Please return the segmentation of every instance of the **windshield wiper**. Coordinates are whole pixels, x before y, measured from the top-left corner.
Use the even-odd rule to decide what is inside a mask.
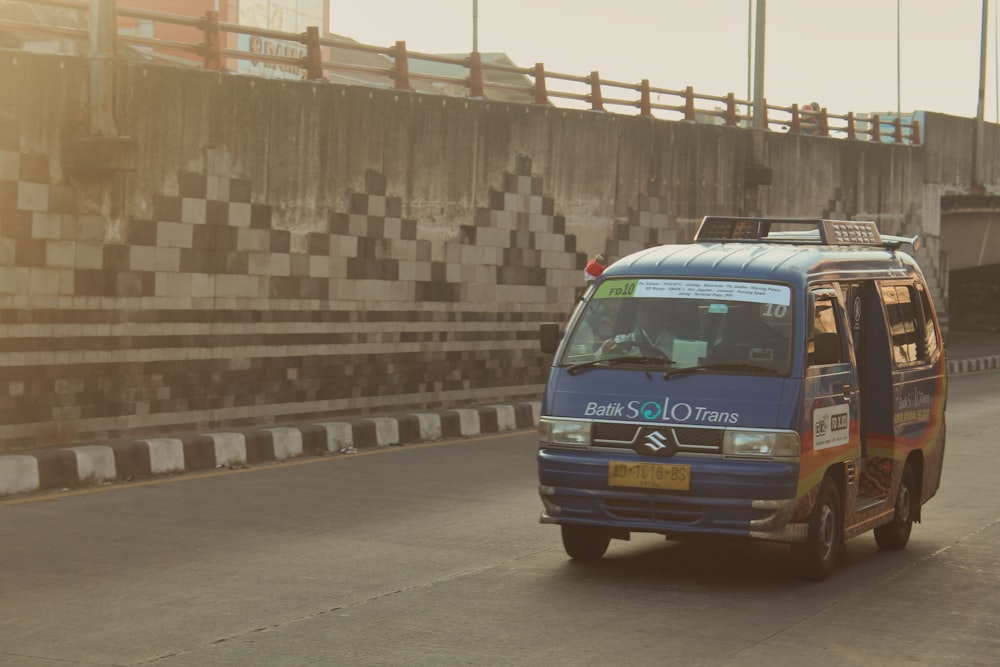
[[[673,365],[677,362],[665,357],[639,356],[630,356],[624,355],[623,356],[595,359],[588,361],[575,363],[567,367],[567,371],[571,376],[583,370],[603,364],[614,365],[628,364],[645,365],[654,365],[658,366],[667,365]]]
[[[727,364],[717,363],[713,364],[698,365],[685,368],[673,369],[668,370],[663,374],[663,378],[667,379],[674,376],[689,373],[718,371],[725,372],[748,372],[772,375],[776,375],[780,372],[772,368],[755,364]]]

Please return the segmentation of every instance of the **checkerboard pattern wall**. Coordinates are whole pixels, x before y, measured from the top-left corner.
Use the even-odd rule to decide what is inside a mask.
[[[527,157],[516,158],[514,171],[500,175],[484,206],[443,245],[443,256],[433,257],[431,241],[420,237],[417,221],[403,217],[404,206],[378,171],[365,174],[364,191],[348,193],[348,210],[330,210],[324,228],[297,232],[276,227],[274,213],[249,180],[235,176],[227,158],[209,149],[203,170],[178,172],[175,191],[154,195],[148,219],[127,219],[121,227],[101,217],[76,213],[76,192],[52,176],[48,157],[20,151],[16,129],[0,129],[0,397],[0,450],[137,434],[415,408],[437,408],[484,401],[537,399],[546,367],[535,344],[538,323],[553,320],[553,303],[569,305],[585,259]]]
[[[51,182],[49,157],[20,150],[16,123],[0,121],[0,291],[21,296],[23,305],[32,305],[37,297],[55,295],[72,295],[73,270],[100,264],[104,233],[103,222],[98,216],[76,215],[76,199],[72,186]]]
[[[498,285],[564,286],[568,283],[558,278],[570,277],[573,282],[578,282],[578,275],[571,270],[584,268],[587,259],[585,254],[577,252],[575,236],[567,235],[565,218],[554,214],[555,207],[553,198],[544,196],[542,178],[531,174],[531,160],[523,156],[518,158],[516,172],[505,174],[503,189],[489,191],[489,208],[478,210],[474,225],[461,227],[460,237],[464,243],[481,248],[482,258],[491,268],[495,265],[495,276],[483,276],[483,282],[490,282],[491,277]]]
[[[670,222],[667,215],[666,201],[660,196],[648,194],[640,196],[637,207],[629,209],[627,221],[615,221],[613,237],[608,241],[605,255],[612,258],[619,258],[640,250],[660,245],[678,242],[678,234],[676,229]]]

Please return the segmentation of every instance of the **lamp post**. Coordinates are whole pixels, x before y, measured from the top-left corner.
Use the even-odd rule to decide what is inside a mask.
[[[472,20],[473,26],[472,47],[473,53],[478,53],[478,0],[473,0],[472,5]]]
[[[896,117],[901,118],[903,114],[903,92],[902,61],[900,47],[899,14],[899,0],[896,0]]]

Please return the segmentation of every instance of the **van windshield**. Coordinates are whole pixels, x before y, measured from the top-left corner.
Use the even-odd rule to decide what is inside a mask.
[[[784,375],[789,372],[792,325],[791,289],[786,285],[748,281],[665,278],[616,278],[603,281],[586,302],[567,341],[560,362],[564,365],[589,364],[628,368],[627,357],[636,357],[636,362],[660,359],[673,370],[686,368],[751,373],[755,370]]]

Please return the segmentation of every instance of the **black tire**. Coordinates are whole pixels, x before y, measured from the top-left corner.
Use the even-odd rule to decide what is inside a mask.
[[[806,580],[819,581],[826,580],[836,567],[843,549],[843,512],[840,493],[835,483],[829,478],[825,478],[821,484],[817,502],[809,521],[808,536],[805,543],[792,545],[791,552],[793,566],[797,576]]]
[[[607,531],[597,527],[574,525],[561,525],[562,539],[565,551],[574,560],[589,561],[601,559],[609,545],[611,537]]]
[[[881,550],[899,550],[904,548],[908,542],[914,520],[914,501],[916,489],[914,475],[911,467],[908,462],[904,469],[897,494],[893,519],[888,523],[874,529],[875,542]]]

